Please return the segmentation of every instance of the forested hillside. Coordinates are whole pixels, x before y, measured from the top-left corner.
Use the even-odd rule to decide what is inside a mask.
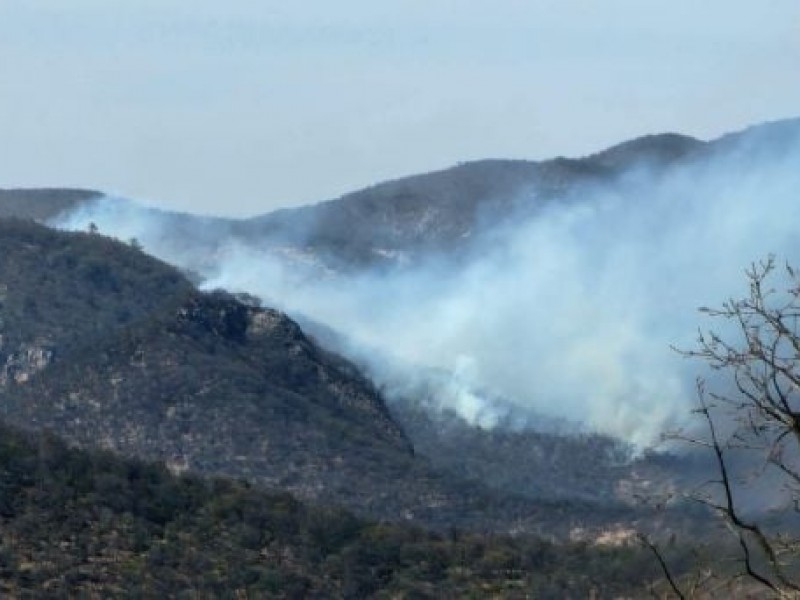
[[[31,436],[0,425],[0,594],[11,597],[185,597],[403,597],[430,598],[498,595],[505,598],[568,597],[643,595],[648,584],[660,577],[656,566],[642,550],[631,548],[605,548],[576,544],[559,545],[533,538],[457,533],[433,534],[411,527],[364,521],[341,510],[303,505],[288,495],[261,492],[240,481],[173,476],[162,466],[118,458],[109,453],[71,450],[51,434]]]

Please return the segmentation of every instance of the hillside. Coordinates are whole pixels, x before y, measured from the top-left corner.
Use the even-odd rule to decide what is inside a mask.
[[[52,428],[75,443],[112,448],[125,453],[169,461],[175,468],[253,476],[282,486],[301,488],[313,496],[315,486],[344,485],[340,480],[348,472],[363,472],[366,464],[405,463],[412,450],[371,385],[349,363],[314,346],[291,320],[278,312],[245,305],[225,294],[200,295],[176,270],[132,248],[99,235],[57,233],[29,223],[0,221],[0,297],[3,413],[8,420],[27,427]]]
[[[588,157],[575,159],[559,158],[538,162],[529,161],[487,160],[466,163],[441,171],[408,177],[379,184],[320,204],[272,213],[243,222],[241,230],[244,237],[256,240],[267,237],[299,244],[327,259],[336,268],[379,264],[394,256],[403,256],[414,263],[422,255],[441,252],[453,256],[466,249],[482,231],[542,209],[554,201],[574,201],[586,187],[612,185],[618,177],[628,169],[642,165],[654,169],[666,169],[704,146],[702,142],[683,136],[667,134],[636,139]]]
[[[505,490],[498,493],[477,480],[440,470],[416,453],[375,388],[351,363],[318,347],[295,323],[277,311],[245,303],[223,291],[207,294],[196,291],[177,271],[130,246],[97,234],[56,232],[31,223],[0,221],[0,236],[5,248],[1,262],[3,341],[0,357],[5,374],[0,392],[3,416],[8,422],[27,429],[55,431],[73,445],[165,462],[172,471],[241,477],[262,486],[290,491],[304,498],[348,506],[362,514],[395,520],[412,520],[441,530],[453,526],[504,531],[537,531],[566,537],[575,526],[602,528],[643,518],[645,514],[610,499],[528,497]]]
[[[11,597],[237,597],[401,597],[430,598],[498,595],[506,598],[543,597],[630,596],[644,593],[647,585],[661,577],[656,564],[643,550],[550,543],[537,538],[458,533],[439,535],[413,528],[361,520],[344,511],[302,504],[286,494],[269,494],[232,480],[173,476],[162,466],[116,457],[106,452],[70,450],[54,436],[23,434],[0,424],[0,595]],[[670,559],[679,569],[686,559],[671,551]]]
[[[0,220],[0,385],[14,379],[25,379],[40,367],[46,366],[54,356],[66,358],[81,344],[86,345],[106,338],[109,332],[140,321],[161,307],[179,302],[191,292],[192,286],[176,269],[109,238],[79,234],[57,235],[45,228],[28,222]]]
[[[371,385],[345,362],[316,348],[289,319],[273,310],[248,308],[223,294],[206,296],[196,294],[187,299],[170,315],[153,315],[148,322],[126,329],[110,341],[85,346],[69,360],[59,361],[25,384],[7,390],[6,415],[14,423],[48,428],[83,446],[96,445],[126,454],[165,461],[175,469],[240,476],[313,497],[323,494],[332,499],[345,495],[353,501],[362,485],[365,498],[380,493],[391,470],[410,462],[411,448]],[[358,480],[360,488],[349,487]]]

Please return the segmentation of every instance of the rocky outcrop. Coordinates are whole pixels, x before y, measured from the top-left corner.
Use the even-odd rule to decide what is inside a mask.
[[[0,388],[7,386],[9,382],[24,383],[32,376],[45,368],[52,362],[55,350],[54,345],[46,339],[37,339],[30,343],[22,343],[13,348],[6,332],[6,320],[4,316],[4,308],[7,302],[9,292],[7,283],[0,283]]]
[[[32,376],[46,368],[52,362],[55,352],[54,346],[46,343],[38,342],[31,344],[23,344],[13,352],[4,352],[2,346],[2,339],[0,339],[0,387],[4,387],[10,382],[21,384],[27,382]]]

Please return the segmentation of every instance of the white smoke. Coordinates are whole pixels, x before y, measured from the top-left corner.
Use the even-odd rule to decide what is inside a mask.
[[[580,201],[553,205],[526,219],[510,219],[471,259],[455,268],[442,261],[389,273],[362,272],[346,275],[328,272],[297,248],[266,248],[232,238],[204,247],[209,254],[198,260],[198,252],[176,242],[162,216],[113,199],[101,200],[59,220],[60,227],[85,229],[91,220],[105,233],[141,241],[146,250],[176,264],[201,271],[207,286],[250,292],[291,313],[304,315],[347,335],[346,352],[369,363],[378,382],[401,387],[398,382],[415,379],[418,366],[454,374],[441,392],[442,402],[481,426],[494,426],[503,414],[490,398],[500,396],[545,415],[584,423],[591,428],[644,446],[654,441],[664,429],[682,421],[693,402],[693,382],[697,367],[680,358],[669,346],[691,347],[700,321],[696,308],[746,293],[744,267],[772,252],[797,264],[800,237],[800,149],[796,145],[762,155],[734,147],[715,159],[660,172],[640,166],[626,174],[618,186],[582,191]],[[414,368],[387,368],[386,357]],[[198,226],[207,240],[213,238],[206,223]]]

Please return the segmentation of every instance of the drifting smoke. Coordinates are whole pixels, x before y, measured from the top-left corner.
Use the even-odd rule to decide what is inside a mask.
[[[698,367],[677,355],[669,346],[692,347],[701,321],[695,308],[747,293],[743,268],[772,252],[797,264],[800,227],[800,143],[785,143],[773,152],[756,151],[748,145],[765,143],[745,137],[739,145],[730,143],[715,155],[660,171],[639,163],[614,185],[580,190],[580,201],[551,204],[531,218],[510,219],[490,236],[472,236],[487,241],[456,267],[441,259],[394,272],[337,274],[315,265],[315,256],[302,253],[302,244],[267,248],[230,235],[230,224],[209,221],[184,224],[180,244],[165,216],[116,199],[101,200],[61,219],[61,227],[83,229],[93,220],[102,232],[126,239],[136,237],[150,253],[203,274],[207,287],[254,293],[291,314],[302,315],[347,335],[346,354],[368,363],[377,382],[408,391],[427,368],[452,374],[438,390],[440,404],[485,427],[501,421],[503,410],[490,398],[501,397],[541,414],[577,422],[642,446],[653,442],[664,429],[682,422],[694,400],[693,383]],[[189,237],[200,241],[187,251]]]

